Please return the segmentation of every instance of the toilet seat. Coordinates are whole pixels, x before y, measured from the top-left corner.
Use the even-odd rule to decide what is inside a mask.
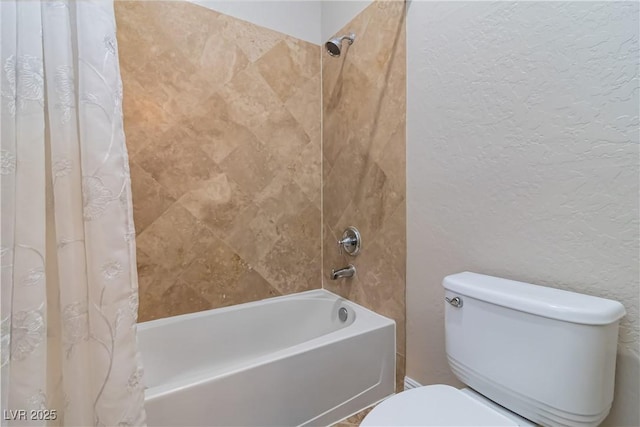
[[[460,390],[446,385],[429,385],[408,390],[392,396],[375,407],[364,419],[360,426],[366,427],[383,426],[467,426],[517,427],[519,424],[503,415]]]

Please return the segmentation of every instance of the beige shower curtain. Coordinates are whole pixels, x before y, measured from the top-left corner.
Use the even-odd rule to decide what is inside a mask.
[[[137,281],[129,170],[122,123],[122,87],[120,78],[112,1],[0,1],[1,147],[1,299],[2,425],[141,425],[145,423],[141,361],[136,345]]]

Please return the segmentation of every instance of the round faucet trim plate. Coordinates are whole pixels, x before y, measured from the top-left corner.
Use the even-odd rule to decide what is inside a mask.
[[[347,227],[342,235],[342,238],[338,241],[338,245],[341,253],[343,251],[352,256],[356,256],[360,252],[362,240],[361,235],[358,229],[353,226]]]

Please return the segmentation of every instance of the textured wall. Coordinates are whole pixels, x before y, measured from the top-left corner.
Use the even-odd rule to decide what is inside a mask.
[[[422,383],[456,383],[448,368],[444,351],[442,278],[448,274],[468,270],[551,286],[619,300],[628,312],[621,325],[616,399],[608,425],[640,425],[638,410],[639,299],[638,186],[638,3],[610,2],[521,2],[471,3],[412,2],[408,14],[408,259],[407,282],[408,326],[407,374]]]
[[[355,43],[338,58],[331,57],[324,51],[322,56],[323,122],[323,284],[325,288],[395,320],[397,325],[398,378],[401,382],[404,375],[405,333],[405,262],[406,258],[405,231],[405,144],[406,78],[404,1],[378,1],[369,6],[338,33],[355,32],[357,36]],[[356,257],[340,256],[336,244],[344,229],[352,224],[361,231],[363,240],[362,253]],[[356,278],[333,281],[329,279],[330,269],[343,267],[350,263],[354,264],[358,272]]]
[[[321,41],[321,0],[271,0],[267,1],[261,0],[187,0],[221,13],[264,27],[286,34],[292,37],[320,45]]]
[[[117,2],[116,13],[124,95],[125,129],[130,158],[137,239],[141,321],[245,302],[320,287],[321,235],[320,73],[320,47],[186,2]]]
[[[323,43],[332,37],[338,31],[371,4],[373,0],[320,0],[321,15],[320,30],[320,37]]]

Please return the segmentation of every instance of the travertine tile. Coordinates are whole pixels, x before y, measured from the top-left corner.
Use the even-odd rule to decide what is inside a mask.
[[[199,219],[219,237],[224,238],[235,225],[239,214],[249,205],[250,201],[249,197],[242,191],[236,182],[223,173],[218,173],[198,188],[188,192],[178,200],[178,203],[185,208],[194,216]]]
[[[352,134],[355,130],[349,126],[339,112],[335,112],[331,113],[324,109],[323,120],[323,158],[325,163],[329,166],[328,170],[330,170],[339,157],[340,153],[345,147],[350,139]]]
[[[294,215],[281,216],[276,225],[278,234],[288,241],[291,247],[295,247],[296,253],[301,253],[312,259],[320,255],[321,248],[320,231],[321,219],[321,211],[310,202],[306,207]]]
[[[290,178],[297,184],[307,197],[310,200],[319,208],[321,208],[321,171],[322,167],[321,158],[321,150],[320,152],[321,142],[319,138],[308,143],[302,150],[294,161],[288,167]]]
[[[170,48],[171,52],[181,52],[191,62],[200,58],[211,36],[220,33],[222,30],[219,20],[220,14],[210,9],[201,7],[190,2],[163,1],[164,8],[160,10],[160,15],[155,19],[148,17],[151,22],[174,23],[178,22],[189,30],[176,32],[174,27],[168,26],[160,30],[167,36],[162,41]],[[150,5],[149,9],[154,10],[159,8]]]
[[[165,218],[154,223],[155,228],[160,229],[167,225],[176,225],[181,228],[169,231],[176,236],[159,235],[143,236],[137,239],[137,257],[139,292],[139,322],[146,321],[169,316],[171,312],[163,296],[170,288],[176,284],[184,266],[189,264],[195,257],[209,245],[213,236],[206,230],[199,229],[204,233],[196,238],[190,237],[189,230],[198,231],[198,226],[183,228],[191,221],[186,217],[181,219],[180,207],[176,207],[178,212],[171,213],[170,218]],[[168,250],[165,258],[163,248],[154,246],[155,240],[169,239],[166,246]],[[146,254],[145,250],[149,251],[151,255]],[[187,240],[192,239],[191,245]]]
[[[405,356],[400,354],[396,354],[396,393],[400,393],[400,392],[404,391],[404,379],[406,372],[406,361]]]
[[[173,118],[162,108],[155,95],[147,92],[135,79],[136,72],[129,72],[122,70],[123,92],[123,110],[127,150],[131,158],[149,144],[155,141],[170,128]]]
[[[292,115],[283,107],[272,111],[268,114],[267,121],[260,129],[261,139],[279,162],[282,166],[286,167],[293,162],[304,147],[310,142],[310,138],[302,127]]]
[[[296,248],[285,237],[280,237],[269,252],[264,259],[259,262],[255,269],[277,289],[283,295],[321,287],[319,270],[320,266],[320,257],[313,259],[308,258],[304,253],[297,253],[293,256],[290,255]]]
[[[308,205],[309,201],[302,189],[292,180],[287,170],[281,170],[263,191],[255,197],[254,201],[263,213],[275,221],[279,220],[282,216],[292,216],[297,214]]]
[[[290,36],[286,36],[285,41],[290,50],[290,55],[302,75],[308,78],[318,74],[321,70],[321,53],[323,48],[313,43],[302,41]],[[288,74],[289,70],[286,71]]]
[[[277,96],[254,67],[250,67],[238,74],[238,75],[220,90],[220,94],[229,106],[230,119],[251,129],[259,139],[278,160],[281,165],[286,166],[292,162],[305,145],[309,142],[310,138],[300,124],[287,110]]]
[[[233,304],[321,286],[320,246],[321,156],[320,47],[186,2],[116,2],[116,13],[124,94],[125,129],[133,170],[134,207],[139,236],[140,317],[142,321],[184,312]],[[167,296],[181,301],[164,303]]]
[[[368,138],[361,140],[360,143],[368,147],[375,161],[379,161],[384,158],[382,152],[388,145],[391,139],[395,138],[399,145],[404,149],[404,134],[406,126],[405,109],[405,100],[397,95],[405,92],[406,82],[405,76],[395,72],[390,74],[389,77],[381,88],[376,88],[372,95],[372,100],[376,104],[375,117],[375,124],[370,130],[370,134]],[[398,141],[402,138],[402,142]],[[399,67],[394,67],[394,70]]]
[[[323,111],[323,244],[325,287],[396,321],[397,381],[401,385],[404,372],[405,337],[406,217],[405,196],[406,52],[405,41],[404,2],[375,1],[337,33],[352,31],[357,34],[356,42],[339,58],[331,58],[324,52],[322,57]],[[363,234],[362,254],[347,260],[332,251],[339,233],[348,225],[355,225]],[[349,281],[328,281],[327,276],[330,269],[350,262],[357,268],[357,276]],[[360,421],[352,420],[351,425],[357,425]]]
[[[363,39],[367,40],[367,48],[352,49],[350,59],[378,86],[383,85],[388,76],[388,71],[391,57],[400,49],[404,49],[405,42],[403,30],[405,26],[404,11],[406,2],[400,1],[378,1],[371,5],[371,10],[366,11],[355,19],[356,27],[360,27],[358,34]]]
[[[156,181],[143,169],[132,160],[130,163],[131,179],[132,184],[131,188],[132,192],[134,220],[136,234],[140,233],[170,207],[176,200]]]
[[[356,425],[360,425],[360,424],[373,408],[374,407],[369,407],[350,417],[345,421],[350,422]]]
[[[162,308],[163,317],[175,316],[205,310],[212,308],[210,302],[202,297],[185,282],[180,279],[177,282],[164,292],[158,305]]]
[[[394,317],[396,324],[397,331],[396,332],[396,351],[402,354],[406,354],[406,325],[405,302],[405,295],[403,291],[402,296],[402,301],[395,306]],[[392,308],[393,311],[393,305]]]
[[[181,270],[176,269],[170,270],[166,269],[164,265],[160,263],[160,260],[155,257],[150,256],[145,253],[140,244],[138,244],[136,253],[138,273],[138,287],[140,295],[147,295],[147,294],[159,296],[171,286],[176,281]],[[139,318],[140,322],[149,319]]]
[[[320,141],[321,135],[321,99],[320,95],[321,81],[321,73],[317,73],[316,75],[308,80],[286,101],[285,106],[292,115],[300,124],[312,141],[316,140]]]
[[[233,301],[227,301],[227,305],[237,304],[247,302],[254,301],[281,295],[270,283],[257,272],[255,270],[251,270],[244,273],[234,284],[234,288],[236,291],[231,295],[237,295],[237,298]],[[228,300],[231,297],[227,296]]]
[[[263,259],[272,248],[279,236],[275,220],[263,212],[255,205],[253,203],[241,213],[225,240],[237,253],[251,265],[257,265],[259,261]]]
[[[379,242],[383,252],[382,256],[386,259],[389,265],[393,267],[402,278],[406,280],[406,203],[400,203],[396,209],[391,215],[385,223],[380,232],[372,236],[375,242]]]
[[[255,130],[265,123],[269,112],[273,110],[281,107],[282,103],[276,94],[264,79],[255,65],[252,65],[235,75],[233,79],[226,84],[218,92],[227,104],[229,108],[230,115],[233,120]]]
[[[323,153],[322,158],[322,182],[321,184],[325,182],[328,178],[332,169],[332,165],[328,160]]]
[[[187,129],[190,141],[204,152],[215,162],[219,164],[240,145],[247,143],[254,143],[258,142],[256,135],[248,128],[233,121],[230,117],[228,103],[218,94],[216,93],[201,101],[199,110],[194,112],[187,117],[183,129]]]
[[[116,17],[117,27],[118,50],[122,71],[132,69],[137,69],[143,63],[156,58],[158,53],[158,48],[154,49],[143,49],[141,47],[162,46],[163,31],[159,29],[157,24],[161,24],[161,20],[147,18],[150,12],[148,3],[137,1],[123,1],[114,2],[114,9]],[[159,3],[152,9],[157,9],[163,6]]]
[[[325,132],[349,135],[341,139],[355,136],[356,140],[370,138],[371,130],[376,124],[375,119],[379,119],[378,111],[381,107],[379,102],[380,92],[362,71],[345,58],[345,64],[333,92],[323,98],[324,110],[323,116]],[[324,151],[329,160],[333,162],[336,156],[331,151]],[[331,143],[326,148],[331,150]]]
[[[198,76],[209,84],[221,86],[229,81],[240,71],[247,67],[250,62],[244,52],[239,48],[234,40],[229,40],[226,36],[217,32],[209,35],[204,45],[199,58]]]
[[[364,419],[375,406],[373,406],[365,409],[332,426],[333,427],[356,427],[360,425]]]
[[[209,244],[213,238],[212,233],[190,213],[178,203],[174,203],[168,210],[142,232],[136,239],[137,246],[158,264],[163,266],[167,271],[174,272],[181,271],[196,257],[197,253]]]
[[[354,201],[360,212],[367,213],[360,218],[361,227],[374,233],[380,230],[400,203],[404,203],[404,196],[405,188],[388,179],[385,173],[374,163],[369,168],[356,191]]]
[[[335,162],[328,177],[323,184],[324,215],[325,221],[333,227],[335,226],[349,204],[355,197],[361,186],[365,184],[364,178],[369,162],[366,153],[363,153],[358,145],[347,141],[342,153]]]
[[[220,24],[216,21],[220,14],[210,9],[206,9],[189,2],[161,1],[148,2],[135,0],[131,1],[119,0],[115,5],[118,28],[125,35],[138,37],[140,41],[170,50],[179,49],[189,49],[187,53],[197,52],[202,49],[209,35],[219,31]],[[175,31],[177,25],[190,31]]]
[[[249,197],[253,197],[265,188],[274,178],[278,169],[278,163],[266,148],[256,140],[245,140],[230,154],[220,164],[220,168],[231,178],[238,183],[240,187]]]
[[[309,285],[308,289],[317,289],[322,288],[323,281],[322,274],[322,259],[321,254],[318,254],[311,262],[309,265],[309,271],[307,271],[305,276],[309,281]]]
[[[153,293],[139,291],[138,322],[144,322],[166,317],[168,316],[167,311],[162,303],[162,297],[154,295]]]
[[[234,40],[247,56],[251,62],[254,62],[271,49],[280,41],[286,37],[284,34],[237,19],[227,15],[220,15],[219,20],[223,26],[223,32],[228,39]]]
[[[240,301],[243,297],[239,294],[239,290],[234,286],[239,277],[248,272],[249,268],[248,264],[236,253],[222,241],[215,238],[210,245],[192,261],[190,265],[181,273],[180,279],[187,284],[201,297],[210,302],[212,307],[227,305],[227,301]]]
[[[173,51],[158,47],[158,51],[153,58],[149,58],[147,62],[141,63],[134,72],[136,80],[162,108],[173,113],[184,113],[189,110],[184,107],[194,105],[195,99],[191,96],[194,84],[191,79],[199,69],[185,56],[184,52],[178,50]],[[152,52],[156,49],[152,46],[147,46]],[[138,61],[137,57],[131,60]]]
[[[351,133],[348,135],[356,137],[356,140],[369,138],[372,128],[377,125],[378,113],[380,106],[379,102],[376,103],[378,91],[368,77],[362,70],[348,62],[345,66],[344,72],[342,78],[344,80],[340,91],[336,96],[335,100],[330,100],[329,106],[336,104],[335,109],[328,109],[328,114],[332,113],[342,117],[342,121],[337,120],[337,124],[344,126],[348,126]]]
[[[377,163],[384,172],[387,177],[395,181],[398,186],[404,186],[406,182],[406,153],[404,141],[406,140],[406,125],[403,120],[398,125],[385,144],[377,161]]]
[[[132,159],[140,165],[175,198],[179,198],[188,191],[204,186],[207,182],[221,173],[216,165],[192,140],[187,130],[176,127],[165,134],[154,144],[150,144]]]
[[[310,61],[308,57],[314,57],[319,58],[318,51],[318,47],[310,44],[311,48],[308,48],[301,43],[290,43],[283,40],[279,42],[256,62],[257,66],[265,80],[278,96],[282,102],[285,102],[311,77],[318,72],[319,66],[313,67],[317,61]],[[288,75],[288,80],[282,79],[282,75]]]

